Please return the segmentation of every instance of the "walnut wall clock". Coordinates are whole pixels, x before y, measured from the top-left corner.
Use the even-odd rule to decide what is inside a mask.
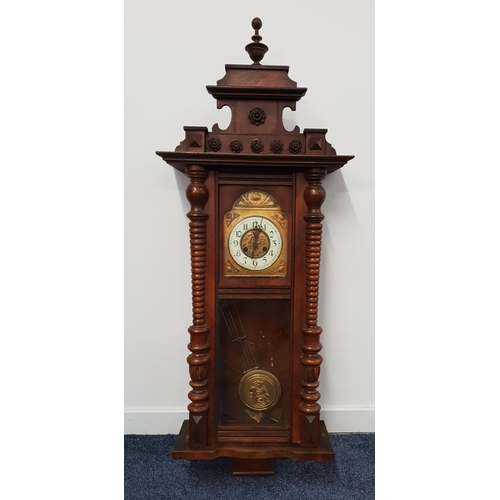
[[[273,459],[283,458],[302,460],[334,460],[334,454],[324,422],[320,418],[319,391],[321,326],[317,325],[322,219],[321,207],[326,197],[322,182],[326,175],[344,166],[354,156],[342,156],[326,141],[326,129],[285,130],[282,120],[283,109],[294,109],[307,90],[289,78],[287,66],[268,66],[260,63],[268,49],[259,34],[262,23],[257,17],[252,22],[255,33],[246,49],[254,64],[226,66],[226,75],[206,90],[217,100],[217,107],[229,106],[232,114],[228,129],[184,126],[185,138],[173,152],[156,152],[169,164],[190,178],[187,195],[191,208],[188,214],[191,251],[193,323],[188,329],[190,336],[188,364],[190,373],[189,418],[182,425],[172,456],[181,459],[208,459],[232,457],[234,475],[273,475]]]

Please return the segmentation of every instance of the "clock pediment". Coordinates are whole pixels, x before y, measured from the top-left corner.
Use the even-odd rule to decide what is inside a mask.
[[[217,109],[228,106],[231,111],[231,119],[227,129],[222,129],[215,123],[210,131],[205,127],[185,126],[185,137],[174,152],[200,155],[208,153],[215,156],[250,156],[255,164],[266,161],[279,165],[281,157],[323,156],[326,163],[345,164],[353,156],[339,156],[334,148],[326,139],[327,129],[306,128],[301,132],[297,125],[291,132],[285,128],[283,122],[283,112],[287,108],[295,111],[297,102],[307,93],[307,87],[299,87],[288,75],[289,66],[266,65],[259,63],[268,49],[262,42],[259,33],[262,22],[254,20],[253,25],[256,34],[252,37],[253,42],[245,47],[254,63],[246,65],[230,64],[225,66],[226,74],[213,85],[207,85],[207,91],[217,100]],[[163,159],[176,168],[183,171],[185,167],[179,165],[179,157],[167,152],[157,152]],[[340,167],[328,166],[328,172]],[[191,158],[188,156],[181,161],[188,163]],[[204,161],[204,157],[198,156],[195,161]],[[229,158],[220,158],[224,162],[230,162]]]

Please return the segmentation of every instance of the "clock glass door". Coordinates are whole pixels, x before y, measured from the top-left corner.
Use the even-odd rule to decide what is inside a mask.
[[[218,354],[217,379],[219,440],[237,438],[237,440],[263,441],[271,434],[280,436],[283,440],[288,441],[289,412],[290,396],[289,390],[291,349],[290,299],[260,298],[224,298],[219,300],[218,315]]]

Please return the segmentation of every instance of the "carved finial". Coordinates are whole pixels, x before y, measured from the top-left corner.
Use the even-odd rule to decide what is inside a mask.
[[[262,22],[260,18],[257,17],[252,20],[252,26],[255,31],[255,35],[251,37],[254,42],[260,42],[263,38],[259,35],[259,31],[262,27]]]
[[[260,62],[263,58],[268,49],[266,45],[260,42],[263,38],[259,35],[259,31],[262,27],[262,22],[260,18],[257,17],[252,20],[252,26],[256,32],[252,37],[253,42],[249,44],[244,49],[249,53],[250,57],[254,62],[254,64],[260,64]]]

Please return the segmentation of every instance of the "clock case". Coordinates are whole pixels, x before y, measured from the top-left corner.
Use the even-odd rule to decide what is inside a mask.
[[[174,152],[156,152],[168,164],[188,176],[190,180],[186,193],[191,208],[188,214],[191,251],[193,323],[188,329],[190,336],[188,363],[190,376],[189,417],[182,426],[171,456],[178,459],[213,459],[219,457],[233,457],[233,475],[273,475],[273,460],[280,458],[303,460],[334,460],[334,454],[324,422],[320,418],[319,374],[322,361],[320,340],[321,328],[317,323],[322,221],[321,206],[326,197],[322,182],[326,175],[344,166],[353,156],[340,156],[326,139],[327,129],[286,130],[282,121],[283,109],[294,109],[307,90],[288,77],[289,66],[267,66],[259,63],[267,49],[259,36],[260,20],[254,19],[255,34],[246,49],[254,63],[246,65],[225,65],[226,75],[206,90],[217,100],[217,108],[229,106],[232,118],[227,129],[186,126],[184,139]],[[273,213],[257,202],[267,195],[278,204],[274,209],[287,215],[283,230],[285,271],[274,276],[264,273],[228,272],[228,213],[238,210],[237,201],[243,198],[256,200],[256,206],[238,207],[245,213]],[[264,396],[255,389],[260,384]]]

